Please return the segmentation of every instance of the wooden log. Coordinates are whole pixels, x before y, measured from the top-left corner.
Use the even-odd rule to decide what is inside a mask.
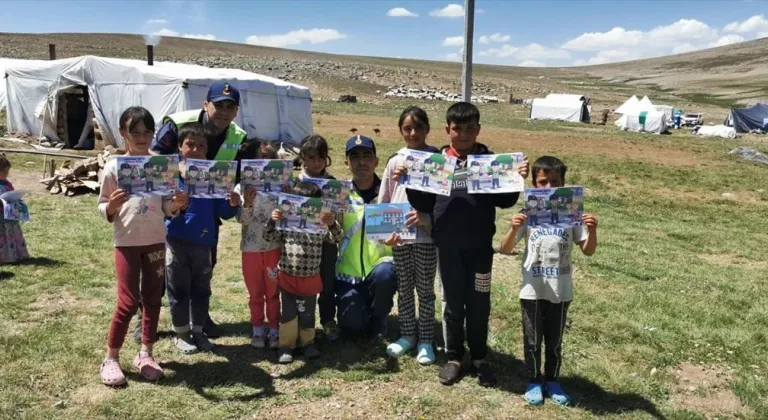
[[[52,156],[74,158],[81,159],[85,159],[91,157],[87,155],[81,155],[66,153],[55,152],[42,150],[13,149],[4,148],[0,148],[0,153],[23,153],[43,155]]]

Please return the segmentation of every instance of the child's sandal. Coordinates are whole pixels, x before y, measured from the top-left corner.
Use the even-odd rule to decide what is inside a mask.
[[[112,359],[110,358],[103,361],[100,366],[100,374],[102,381],[102,383],[108,386],[122,386],[126,384],[126,379],[120,367],[118,359]]]
[[[134,361],[134,366],[144,378],[150,381],[156,381],[162,378],[164,374],[162,369],[152,357],[151,353],[141,351],[138,353]]]

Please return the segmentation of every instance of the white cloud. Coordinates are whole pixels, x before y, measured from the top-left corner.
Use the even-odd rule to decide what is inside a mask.
[[[768,32],[768,20],[762,15],[755,15],[742,22],[733,22],[725,26],[724,30],[727,32],[748,33],[753,33],[758,32],[758,36],[762,34],[763,36],[767,30]]]
[[[216,40],[216,36],[215,36],[211,34],[185,34],[181,36],[184,38],[196,39],[203,40],[209,40],[211,41]]]
[[[146,24],[150,25],[161,24],[168,24],[169,22],[168,20],[164,19],[150,19],[146,21]]]
[[[735,34],[729,34],[721,37],[715,42],[709,44],[709,47],[718,47],[738,43],[746,41],[743,36]]]
[[[462,61],[463,57],[462,54],[458,53],[447,53],[449,54],[444,54],[440,56],[441,59],[445,61]]]
[[[455,36],[453,37],[449,37],[445,38],[442,44],[444,46],[463,46],[464,44],[464,37],[462,36]]]
[[[484,14],[486,13],[485,9],[476,9],[475,13],[478,14]]]
[[[501,58],[513,57],[523,61],[532,60],[542,60],[565,59],[570,58],[570,53],[564,50],[546,47],[536,43],[532,43],[521,47],[518,47],[507,44],[502,45],[500,48],[492,48],[478,52],[478,56]]]
[[[672,50],[672,54],[681,54],[689,52],[695,51],[699,48],[690,43],[686,42],[677,46]]]
[[[282,47],[299,45],[304,43],[317,44],[345,38],[348,36],[333,29],[327,29],[315,28],[313,29],[301,29],[288,32],[284,34],[262,35],[254,35],[247,37],[246,44],[276,47]]]
[[[507,42],[512,38],[507,34],[495,33],[489,36],[484,35],[479,38],[479,44],[488,44],[492,42]]]
[[[764,38],[768,38],[768,31],[764,32],[761,32],[757,34],[756,39]]]
[[[397,7],[389,10],[386,15],[390,17],[418,17],[418,14],[416,14],[402,7]]]
[[[179,37],[179,33],[170,29],[166,28],[164,28],[159,30],[152,33],[151,34],[151,35],[158,36]]]
[[[458,4],[449,4],[443,8],[434,10],[429,13],[429,15],[434,17],[449,18],[455,18],[464,17],[465,12],[463,6]]]
[[[540,62],[532,60],[529,60],[519,63],[519,66],[524,67],[545,67],[546,65]]]
[[[638,45],[642,39],[642,31],[628,31],[620,27],[615,27],[609,31],[602,33],[599,32],[585,33],[576,38],[570,40],[563,44],[562,48],[570,50],[583,51],[592,51],[621,46],[629,46]]]

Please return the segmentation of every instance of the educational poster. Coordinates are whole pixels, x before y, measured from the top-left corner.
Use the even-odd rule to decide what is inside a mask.
[[[187,194],[192,197],[212,199],[217,198],[226,198],[229,192],[233,191],[237,165],[237,161],[220,161],[208,160],[186,159],[185,185]]]
[[[550,228],[554,227],[567,228],[582,226],[583,204],[583,188],[578,186],[546,189],[525,189],[525,210],[528,220],[528,227],[545,227]]]
[[[505,153],[507,154],[485,155],[469,155],[467,159],[468,176],[469,178],[468,193],[505,193],[520,192],[525,189],[524,180],[522,176],[517,172],[518,167],[522,164],[525,156],[521,153]]]
[[[258,193],[272,193],[276,194],[282,192],[284,186],[289,185],[292,179],[293,164],[293,160],[281,160],[256,159],[252,160],[241,160],[241,183],[244,186],[255,186]]]
[[[366,235],[369,239],[378,240],[385,240],[389,238],[393,232],[397,232],[402,240],[412,240],[417,238],[417,230],[416,225],[409,229],[406,224],[407,217],[406,214],[414,209],[407,203],[385,203],[383,204],[371,204],[365,206],[365,227]]]
[[[321,213],[325,211],[323,199],[317,198],[312,198],[287,194],[279,194],[278,199],[278,210],[282,210],[283,218],[275,225],[278,230],[294,231],[312,233],[321,233],[326,231],[327,227],[321,223]]]
[[[404,156],[404,164],[407,169],[407,173],[400,177],[400,183],[404,185],[408,188],[446,196],[450,196],[451,189],[456,161],[456,157],[445,156],[439,153],[435,153],[403,148],[398,153]]]
[[[350,195],[353,186],[351,181],[344,181],[328,179],[314,178],[306,177],[301,180],[317,184],[321,189],[323,199],[332,212],[341,213],[348,211],[349,207]]]
[[[22,200],[23,192],[19,190],[4,192],[0,197],[0,202],[2,202],[3,210],[3,219],[8,220],[23,221],[28,222],[30,218],[29,210],[27,204]]]
[[[177,178],[179,170],[179,158],[175,155],[165,156],[116,156],[118,171],[118,187],[134,196],[170,195],[177,187]]]

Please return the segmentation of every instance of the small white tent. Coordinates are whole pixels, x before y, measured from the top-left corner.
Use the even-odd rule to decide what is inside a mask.
[[[533,100],[531,107],[530,118],[536,120],[557,120],[573,122],[589,122],[589,112],[586,99],[583,95],[557,94],[550,94],[545,98],[537,98]]]
[[[660,134],[667,131],[667,126],[664,113],[653,110],[649,111],[645,111],[625,113],[614,123],[624,131],[641,132],[656,134]]]
[[[618,108],[614,111],[614,113],[619,114],[623,114],[629,112],[631,112],[639,103],[637,96],[633,95]]]
[[[649,96],[644,96],[640,101],[638,105],[633,111],[638,112],[656,111],[655,107],[648,97]]]
[[[217,81],[227,81],[241,91],[240,109],[235,122],[248,132],[249,137],[272,141],[281,141],[296,145],[305,136],[312,132],[311,99],[309,88],[266,76],[235,69],[217,69],[200,66],[156,61],[153,67],[142,61],[85,56],[51,61],[29,61],[6,68],[5,86],[7,91],[9,130],[39,134],[58,139],[59,101],[63,94],[73,89],[84,92],[106,143],[119,146],[122,142],[118,127],[119,117],[126,108],[137,105],[148,109],[159,124],[164,116],[186,110],[201,108],[210,85]]]

